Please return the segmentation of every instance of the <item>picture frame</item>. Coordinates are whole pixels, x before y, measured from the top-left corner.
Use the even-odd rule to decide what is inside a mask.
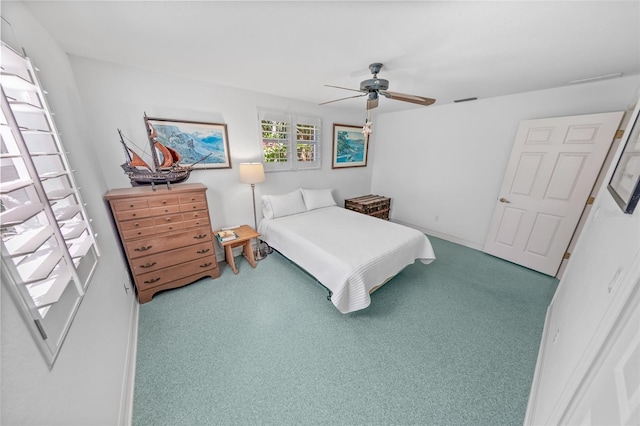
[[[366,167],[368,154],[368,143],[369,139],[368,135],[365,136],[362,132],[362,127],[350,125],[333,123],[333,130],[332,168]]]
[[[624,213],[629,214],[633,213],[640,199],[640,121],[638,117],[640,109],[640,101],[635,109],[630,122],[626,129],[631,129],[623,141],[624,147],[608,186],[608,190],[618,205]]]
[[[191,166],[195,169],[218,169],[231,168],[231,164],[227,128],[227,124],[192,121],[177,120],[147,117],[146,121],[157,131],[156,139],[162,144],[177,151],[180,155],[180,166]]]

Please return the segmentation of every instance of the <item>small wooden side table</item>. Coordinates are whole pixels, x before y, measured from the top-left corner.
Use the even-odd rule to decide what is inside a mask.
[[[225,259],[231,268],[235,275],[239,273],[235,263],[232,250],[237,247],[243,246],[243,255],[252,267],[256,268],[256,263],[251,243],[251,240],[260,236],[261,235],[248,225],[243,225],[232,230],[239,236],[236,239],[223,242],[218,241],[225,251]]]

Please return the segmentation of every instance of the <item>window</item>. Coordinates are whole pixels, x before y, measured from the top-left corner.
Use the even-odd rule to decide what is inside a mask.
[[[0,227],[2,263],[2,283],[6,285],[50,367],[53,365],[97,264],[99,254],[91,227],[51,115],[36,75],[35,67],[26,59],[2,43],[1,109],[0,120],[1,139],[0,156]]]
[[[259,114],[260,130],[260,140],[263,156],[264,167],[266,171],[276,171],[310,169],[316,169],[321,167],[320,139],[321,118],[298,116],[285,113],[260,110]]]

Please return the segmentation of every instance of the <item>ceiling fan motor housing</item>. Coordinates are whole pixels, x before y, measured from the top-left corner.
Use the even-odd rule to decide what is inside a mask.
[[[389,81],[385,79],[378,78],[369,79],[365,80],[360,83],[360,91],[383,90],[387,90],[389,86]]]

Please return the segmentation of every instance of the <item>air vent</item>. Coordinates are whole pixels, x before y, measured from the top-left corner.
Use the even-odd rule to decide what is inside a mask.
[[[465,102],[477,100],[479,98],[475,97],[468,97],[470,98],[466,98],[454,100],[455,103]]]
[[[619,73],[615,73],[586,78],[569,81],[569,84],[576,84],[590,82],[603,80],[617,78],[622,76],[624,74],[621,72],[617,72]]]

